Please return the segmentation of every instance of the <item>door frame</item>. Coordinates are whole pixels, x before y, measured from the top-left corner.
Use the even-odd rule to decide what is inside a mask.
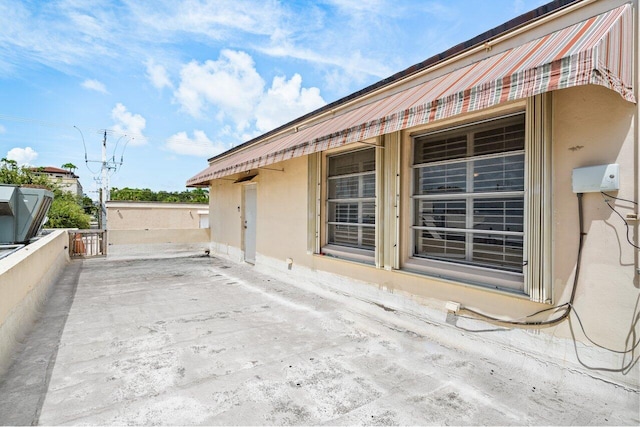
[[[243,186],[243,194],[242,201],[243,205],[242,232],[243,260],[247,263],[255,265],[257,237],[257,183],[248,183]]]

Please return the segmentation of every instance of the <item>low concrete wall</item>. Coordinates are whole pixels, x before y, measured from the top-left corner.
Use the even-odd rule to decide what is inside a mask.
[[[188,229],[201,227],[200,222],[201,215],[208,215],[209,208],[208,204],[178,203],[114,201],[108,201],[107,208],[108,227],[109,231],[114,230],[169,229]]]
[[[202,254],[210,248],[210,229],[198,228],[200,229],[123,230],[109,230],[108,235],[108,243],[107,256],[112,259],[147,258],[151,257],[156,258]]]
[[[135,244],[139,245],[144,244],[166,244],[170,243],[175,244],[208,243],[210,238],[209,228],[194,228],[192,229],[149,229],[127,230],[108,230],[108,237],[109,246]]]
[[[57,230],[37,241],[0,260],[0,373],[7,369],[11,361],[11,355],[19,341],[36,319],[39,309],[46,298],[50,287],[55,282],[65,266],[69,262],[68,247],[68,235],[66,230]]]

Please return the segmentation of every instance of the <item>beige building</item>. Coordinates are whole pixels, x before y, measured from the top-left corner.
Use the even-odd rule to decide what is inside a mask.
[[[32,169],[35,173],[45,175],[52,181],[58,184],[63,191],[69,192],[79,197],[83,197],[83,187],[79,181],[79,177],[72,172],[71,171],[55,167],[47,166],[49,167],[36,168]]]
[[[400,304],[398,295],[432,309],[435,321],[462,322],[471,316],[473,329],[492,330],[484,336],[495,344],[553,359],[638,388],[640,377],[637,364],[640,309],[637,205],[640,177],[638,86],[638,0],[555,1],[373,85],[208,160],[210,166],[189,180],[188,185],[210,187],[211,253],[292,278],[308,278],[368,295],[386,295],[388,306]]]

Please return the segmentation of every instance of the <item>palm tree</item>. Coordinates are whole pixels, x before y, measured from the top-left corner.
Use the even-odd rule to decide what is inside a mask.
[[[73,173],[74,173],[77,168],[73,163],[66,163],[62,165],[61,168],[66,169],[70,172]]]

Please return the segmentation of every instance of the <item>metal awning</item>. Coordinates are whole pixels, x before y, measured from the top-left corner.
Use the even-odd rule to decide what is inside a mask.
[[[633,23],[632,6],[627,4],[581,22],[409,88],[299,130],[292,128],[290,133],[263,140],[245,148],[213,160],[211,166],[187,181],[188,186],[203,185],[211,180],[354,142],[469,112],[559,89],[591,84],[604,86],[619,93],[626,101],[635,102],[632,87],[633,37]]]

